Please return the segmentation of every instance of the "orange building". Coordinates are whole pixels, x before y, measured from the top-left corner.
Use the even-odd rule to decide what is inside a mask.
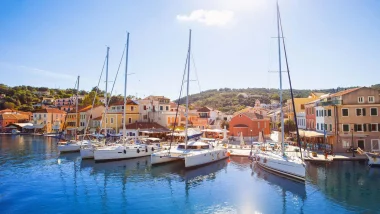
[[[269,135],[270,133],[270,120],[269,118],[265,118],[261,115],[257,113],[247,112],[242,112],[238,114],[237,114],[233,117],[229,123],[229,135],[234,136],[240,136],[241,132],[243,135],[243,137],[258,136],[260,131],[264,131],[264,135]]]

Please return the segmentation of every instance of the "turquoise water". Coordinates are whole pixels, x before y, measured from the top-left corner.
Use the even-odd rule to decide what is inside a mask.
[[[337,162],[327,165],[307,165],[308,175],[306,184],[297,183],[271,174],[251,165],[247,158],[232,158],[191,170],[185,170],[181,162],[154,167],[151,166],[149,157],[114,162],[96,163],[90,160],[81,161],[79,153],[58,156],[55,139],[29,136],[0,136],[0,213],[359,213],[380,213],[380,168],[369,169],[364,162]]]

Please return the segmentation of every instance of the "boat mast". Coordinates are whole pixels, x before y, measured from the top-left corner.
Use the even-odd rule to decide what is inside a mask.
[[[76,101],[76,123],[75,136],[75,140],[77,140],[77,134],[78,124],[79,126],[78,121],[78,105],[79,99],[78,101],[79,86],[80,76],[78,76],[77,79],[77,86]]]
[[[123,140],[125,144],[126,134],[126,114],[127,98],[126,100],[127,94],[127,81],[128,59],[129,41],[129,32],[127,32],[126,52],[125,65],[125,73],[124,90],[124,99],[123,116]]]
[[[285,154],[284,151],[284,114],[282,106],[283,100],[282,81],[281,61],[281,45],[280,34],[279,15],[279,9],[278,0],[277,2],[277,17],[278,43],[279,62],[279,72],[280,90],[280,103],[281,111],[280,109],[281,115],[281,150],[283,155]]]
[[[111,48],[107,47],[106,66],[106,78],[105,95],[105,106],[104,121],[105,137],[106,139],[107,137],[107,123],[106,118],[108,107],[108,92],[107,94],[108,90],[108,70],[109,54],[109,49]]]
[[[186,111],[185,116],[186,120],[185,127],[185,149],[187,149],[188,135],[188,119],[189,101],[189,89],[190,67],[191,43],[191,28],[189,31],[189,42],[188,53],[187,76],[187,87],[186,104]]]

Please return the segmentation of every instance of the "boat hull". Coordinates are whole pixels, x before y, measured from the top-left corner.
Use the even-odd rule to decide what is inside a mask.
[[[273,158],[269,156],[261,154],[257,154],[255,158],[257,164],[264,169],[270,171],[288,178],[303,182],[305,181],[305,165],[303,164],[296,163],[291,161],[287,161],[284,159],[282,160],[277,158]]]
[[[94,148],[86,147],[85,148],[81,148],[80,150],[80,154],[82,159],[94,159]]]
[[[176,161],[184,159],[179,157],[178,157],[174,154],[170,154],[167,152],[159,152],[157,153],[153,153],[151,156],[151,164],[154,165],[166,163]]]
[[[110,161],[115,160],[128,159],[142,157],[151,155],[155,150],[156,152],[158,148],[154,146],[149,145],[141,147],[133,147],[133,148],[121,146],[111,149],[98,149],[94,151],[94,158],[95,162]]]
[[[80,145],[73,144],[69,144],[67,145],[58,145],[58,151],[62,153],[69,152],[79,152],[80,150]]]
[[[196,152],[193,154],[185,156],[185,167],[188,168],[199,166],[214,162],[219,160],[228,158],[227,151],[226,149],[214,149],[210,151],[203,151],[198,153]]]

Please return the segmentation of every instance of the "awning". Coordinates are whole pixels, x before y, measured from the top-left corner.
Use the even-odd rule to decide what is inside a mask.
[[[304,130],[300,130],[299,128],[299,133],[300,137],[324,137],[324,133],[316,132],[317,131]],[[326,134],[326,136],[330,136],[332,134]],[[292,132],[290,133],[296,134],[295,130],[294,132]]]
[[[210,132],[219,133],[223,133],[226,132],[224,131],[229,132],[228,130],[214,129],[205,129],[201,131],[204,132]]]

